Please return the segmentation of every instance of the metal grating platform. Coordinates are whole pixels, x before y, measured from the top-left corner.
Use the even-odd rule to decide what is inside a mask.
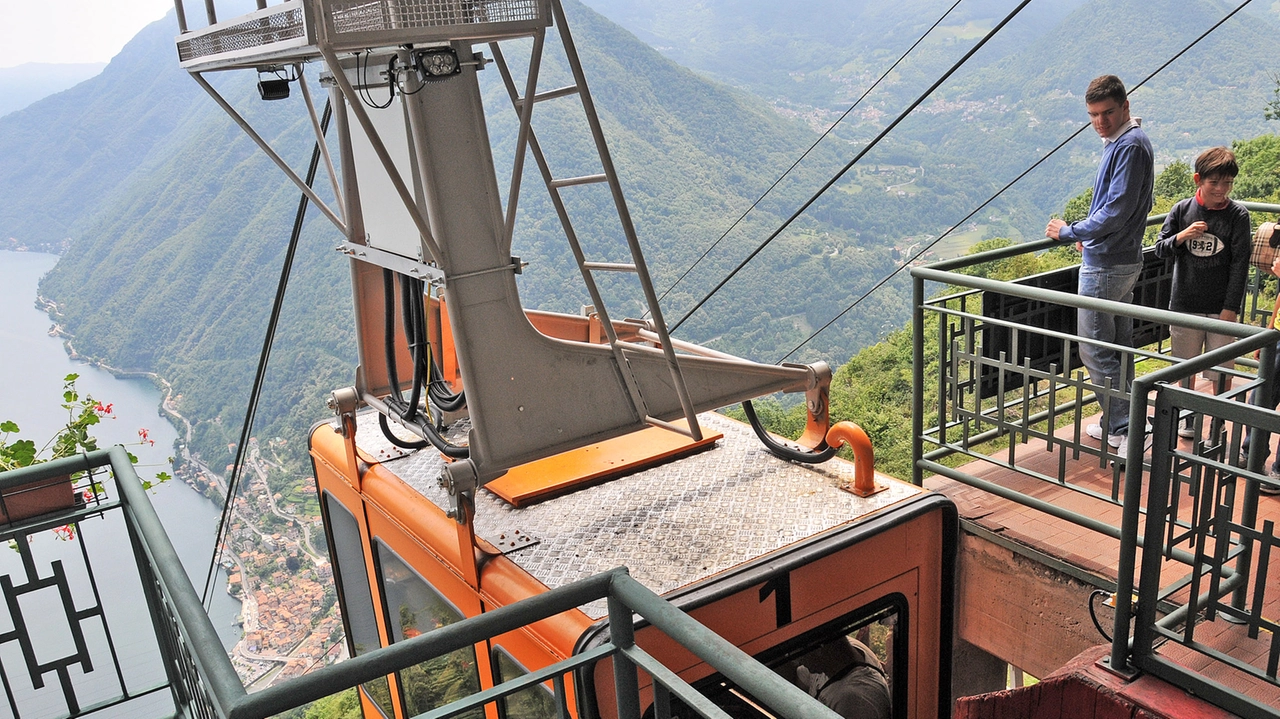
[[[620,565],[628,566],[632,576],[659,594],[665,594],[785,546],[920,494],[925,490],[883,477],[890,489],[864,499],[838,488],[854,479],[854,464],[839,459],[811,468],[776,459],[762,447],[748,426],[713,413],[699,415],[699,422],[726,435],[718,447],[689,458],[644,471],[519,510],[487,491],[477,492],[476,534],[489,540],[518,531],[531,537],[533,543],[507,553],[509,558],[551,589]],[[360,414],[357,441],[360,448],[439,507],[449,507],[448,496],[436,482],[444,462],[434,450],[405,453],[388,443],[378,428],[375,413]],[[604,603],[582,608],[592,617],[605,616]],[[455,426],[454,439],[465,438],[465,427]]]
[[[322,44],[337,52],[356,52],[418,44],[437,44],[458,41],[478,42],[528,36],[551,24],[550,11],[546,0],[316,0],[304,5],[303,0],[285,0],[285,2],[178,36],[176,41],[181,67],[193,71],[246,68],[319,60]]]
[[[185,61],[206,56],[240,51],[303,37],[305,33],[301,9],[295,8],[284,12],[274,13],[186,40],[178,41],[179,59]]]
[[[326,4],[331,14],[331,25],[336,34],[359,32],[379,32],[403,29],[464,27],[481,23],[497,23],[539,21],[543,16],[542,3],[537,0],[335,0]]]

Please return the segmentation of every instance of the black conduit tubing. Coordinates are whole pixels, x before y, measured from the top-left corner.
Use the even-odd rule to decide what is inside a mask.
[[[414,359],[413,386],[409,401],[388,402],[404,422],[419,430],[430,444],[447,457],[455,459],[469,458],[469,447],[451,444],[441,435],[428,417],[426,422],[421,421],[418,406],[423,386],[428,385],[428,394],[432,389],[425,380],[432,364],[425,324],[424,281],[399,275],[402,295],[403,322],[410,351]],[[414,449],[426,446],[394,438],[384,417],[380,417],[380,426],[388,440],[402,448]]]
[[[222,551],[222,546],[239,480],[242,475],[249,437],[251,433],[280,316],[292,266],[300,239],[302,228],[309,202],[304,193],[299,202],[284,259],[247,407],[231,476],[228,481],[227,491],[215,536],[214,546],[202,596],[202,602],[207,606],[211,596],[210,592]],[[304,183],[309,188],[313,185],[321,154],[319,137],[314,146]],[[321,118],[321,135],[325,135],[332,115],[331,103],[326,101]],[[212,22],[212,4],[211,0],[208,4]]]
[[[413,301],[417,286],[416,281],[401,274],[398,280],[400,284],[403,322],[409,351],[412,359],[413,377],[410,397],[397,411],[401,419],[412,421],[416,419],[418,414],[418,405],[421,398],[422,382],[422,375],[418,360],[420,353],[418,333],[419,323],[416,317],[418,305]]]
[[[873,293],[904,268],[910,267],[914,261],[950,234],[954,229],[962,226],[971,218],[1002,195],[1014,185],[1083,132],[1090,127],[1091,123],[1086,123],[1003,187],[937,238],[924,246],[904,262],[899,268],[892,271],[860,296],[851,304],[780,359],[778,363],[785,361]],[[1253,0],[1244,0],[1243,2],[1138,83],[1128,89],[1127,94],[1131,95],[1134,91],[1143,86],[1249,4]]]
[[[848,163],[790,216],[705,296],[700,300],[678,321],[670,327],[670,332],[674,332],[767,246],[775,239],[869,152],[961,67],[980,49],[1029,4],[1031,0],[1024,0],[971,49],[885,128]]]
[[[384,349],[385,361],[390,390],[390,397],[398,402],[404,402],[399,384],[395,345],[395,274],[392,270],[384,268],[383,274],[384,326]]]
[[[426,438],[439,452],[452,459],[465,459],[469,457],[469,447],[452,444],[439,434],[435,427],[428,423],[420,425],[425,431]]]
[[[395,342],[395,291],[397,274],[384,267],[383,272],[384,328],[384,351],[390,390],[387,404],[399,414],[404,401],[399,384]],[[385,438],[395,446],[410,450],[425,448],[429,443],[425,440],[404,440],[396,436],[391,430],[385,415],[379,413],[379,426]]]
[[[452,412],[460,410],[466,406],[465,391],[454,393],[449,385],[443,378],[443,374],[434,356],[430,355],[429,360],[433,378],[429,386],[429,395],[438,408],[446,412]]]
[[[386,414],[379,413],[379,426],[385,438],[392,444],[402,449],[413,450],[425,448],[430,443],[426,440],[404,440],[398,437],[391,431]]]
[[[827,446],[824,438],[821,449],[811,451],[800,451],[782,444],[773,439],[763,427],[755,412],[751,401],[743,401],[742,407],[747,418],[756,435],[769,451],[780,458],[796,462],[814,464],[825,462],[834,457],[839,448]]]
[[[431,368],[431,360],[426,329],[424,293],[425,287],[424,280],[412,280],[412,298],[415,353],[414,397],[417,398]],[[469,447],[456,445],[447,442],[427,416],[427,421],[418,423],[425,430],[426,438],[438,450],[446,456],[455,459],[469,458]]]

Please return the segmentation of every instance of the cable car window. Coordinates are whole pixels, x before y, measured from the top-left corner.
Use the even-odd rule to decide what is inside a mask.
[[[544,684],[525,689],[498,701],[499,715],[501,719],[554,719],[558,716],[555,699],[551,691]],[[501,646],[495,646],[492,652],[493,656],[494,680],[495,685],[529,673]]]
[[[462,614],[380,540],[376,546],[384,599],[390,621],[389,631],[393,642],[399,642],[463,620]],[[467,647],[402,670],[399,674],[402,694],[407,715],[415,716],[479,692],[480,684],[474,647]],[[483,710],[478,708],[458,716],[470,719],[483,719]]]
[[[755,658],[847,719],[900,719],[906,716],[907,696],[907,604],[904,596],[896,594],[862,608],[784,643],[761,652]],[[775,716],[761,702],[717,673],[695,684],[695,688],[735,719],[770,719]],[[699,714],[672,697],[672,718],[693,719]],[[653,717],[651,706],[645,717]]]
[[[329,528],[330,555],[333,559],[335,583],[343,600],[342,618],[345,623],[350,652],[355,657],[380,647],[380,640],[364,555],[359,525],[354,515],[326,491],[324,498],[325,517]],[[387,717],[394,716],[388,679],[384,677],[362,684],[366,693]]]

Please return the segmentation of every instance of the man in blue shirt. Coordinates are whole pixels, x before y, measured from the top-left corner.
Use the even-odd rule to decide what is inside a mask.
[[[1112,74],[1093,79],[1085,95],[1086,107],[1094,129],[1103,140],[1104,149],[1093,189],[1093,198],[1087,218],[1070,224],[1056,218],[1049,221],[1044,234],[1057,241],[1075,241],[1083,256],[1078,288],[1079,296],[1130,302],[1142,265],[1142,240],[1153,199],[1154,166],[1152,146],[1138,119],[1132,118],[1123,82]],[[1122,456],[1126,455],[1129,418],[1128,394],[1133,377],[1133,364],[1119,350],[1082,341],[1078,349],[1093,384],[1112,388],[1105,401],[1103,425],[1091,424],[1085,430],[1090,437],[1106,440]],[[1111,345],[1132,346],[1132,318],[1082,309],[1078,311],[1078,333],[1084,338]]]

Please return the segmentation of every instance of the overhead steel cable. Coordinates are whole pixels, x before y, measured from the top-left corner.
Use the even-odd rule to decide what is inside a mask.
[[[882,278],[842,311],[781,358],[775,364],[785,361],[806,345],[819,334],[827,329],[856,306],[943,239],[950,235],[954,229],[961,226],[1053,155],[1090,127],[1090,123],[1086,123],[1065,139],[959,221],[955,223],[937,238],[925,245],[904,262],[901,266]],[[1138,83],[1128,89],[1129,94],[1143,86],[1253,1],[1245,0],[1242,3]]]
[[[775,239],[868,153],[961,67],[980,49],[1029,4],[1032,0],[1023,0],[961,58],[901,113],[850,161],[790,216],[718,284],[669,329],[674,332],[757,255]]]
[[[839,124],[902,62],[913,52],[916,48],[963,0],[956,0],[908,49],[865,90],[859,98],[806,149],[802,155],[798,158],[725,230],[723,234],[708,247],[697,260],[688,267],[658,298],[660,302],[712,252],[770,192],[774,190]]]
[[[202,595],[202,601],[208,609],[211,598],[211,589],[222,554],[225,536],[238,486],[243,475],[249,442],[281,313],[284,298],[300,238],[303,222],[309,203],[307,195],[303,194],[299,202],[278,283],[241,431],[231,475],[228,479],[227,490],[216,533],[213,551]],[[319,137],[314,146],[305,180],[307,187],[312,187],[317,172],[321,153]],[[326,101],[320,124],[322,137],[327,131],[332,114],[331,102]]]

